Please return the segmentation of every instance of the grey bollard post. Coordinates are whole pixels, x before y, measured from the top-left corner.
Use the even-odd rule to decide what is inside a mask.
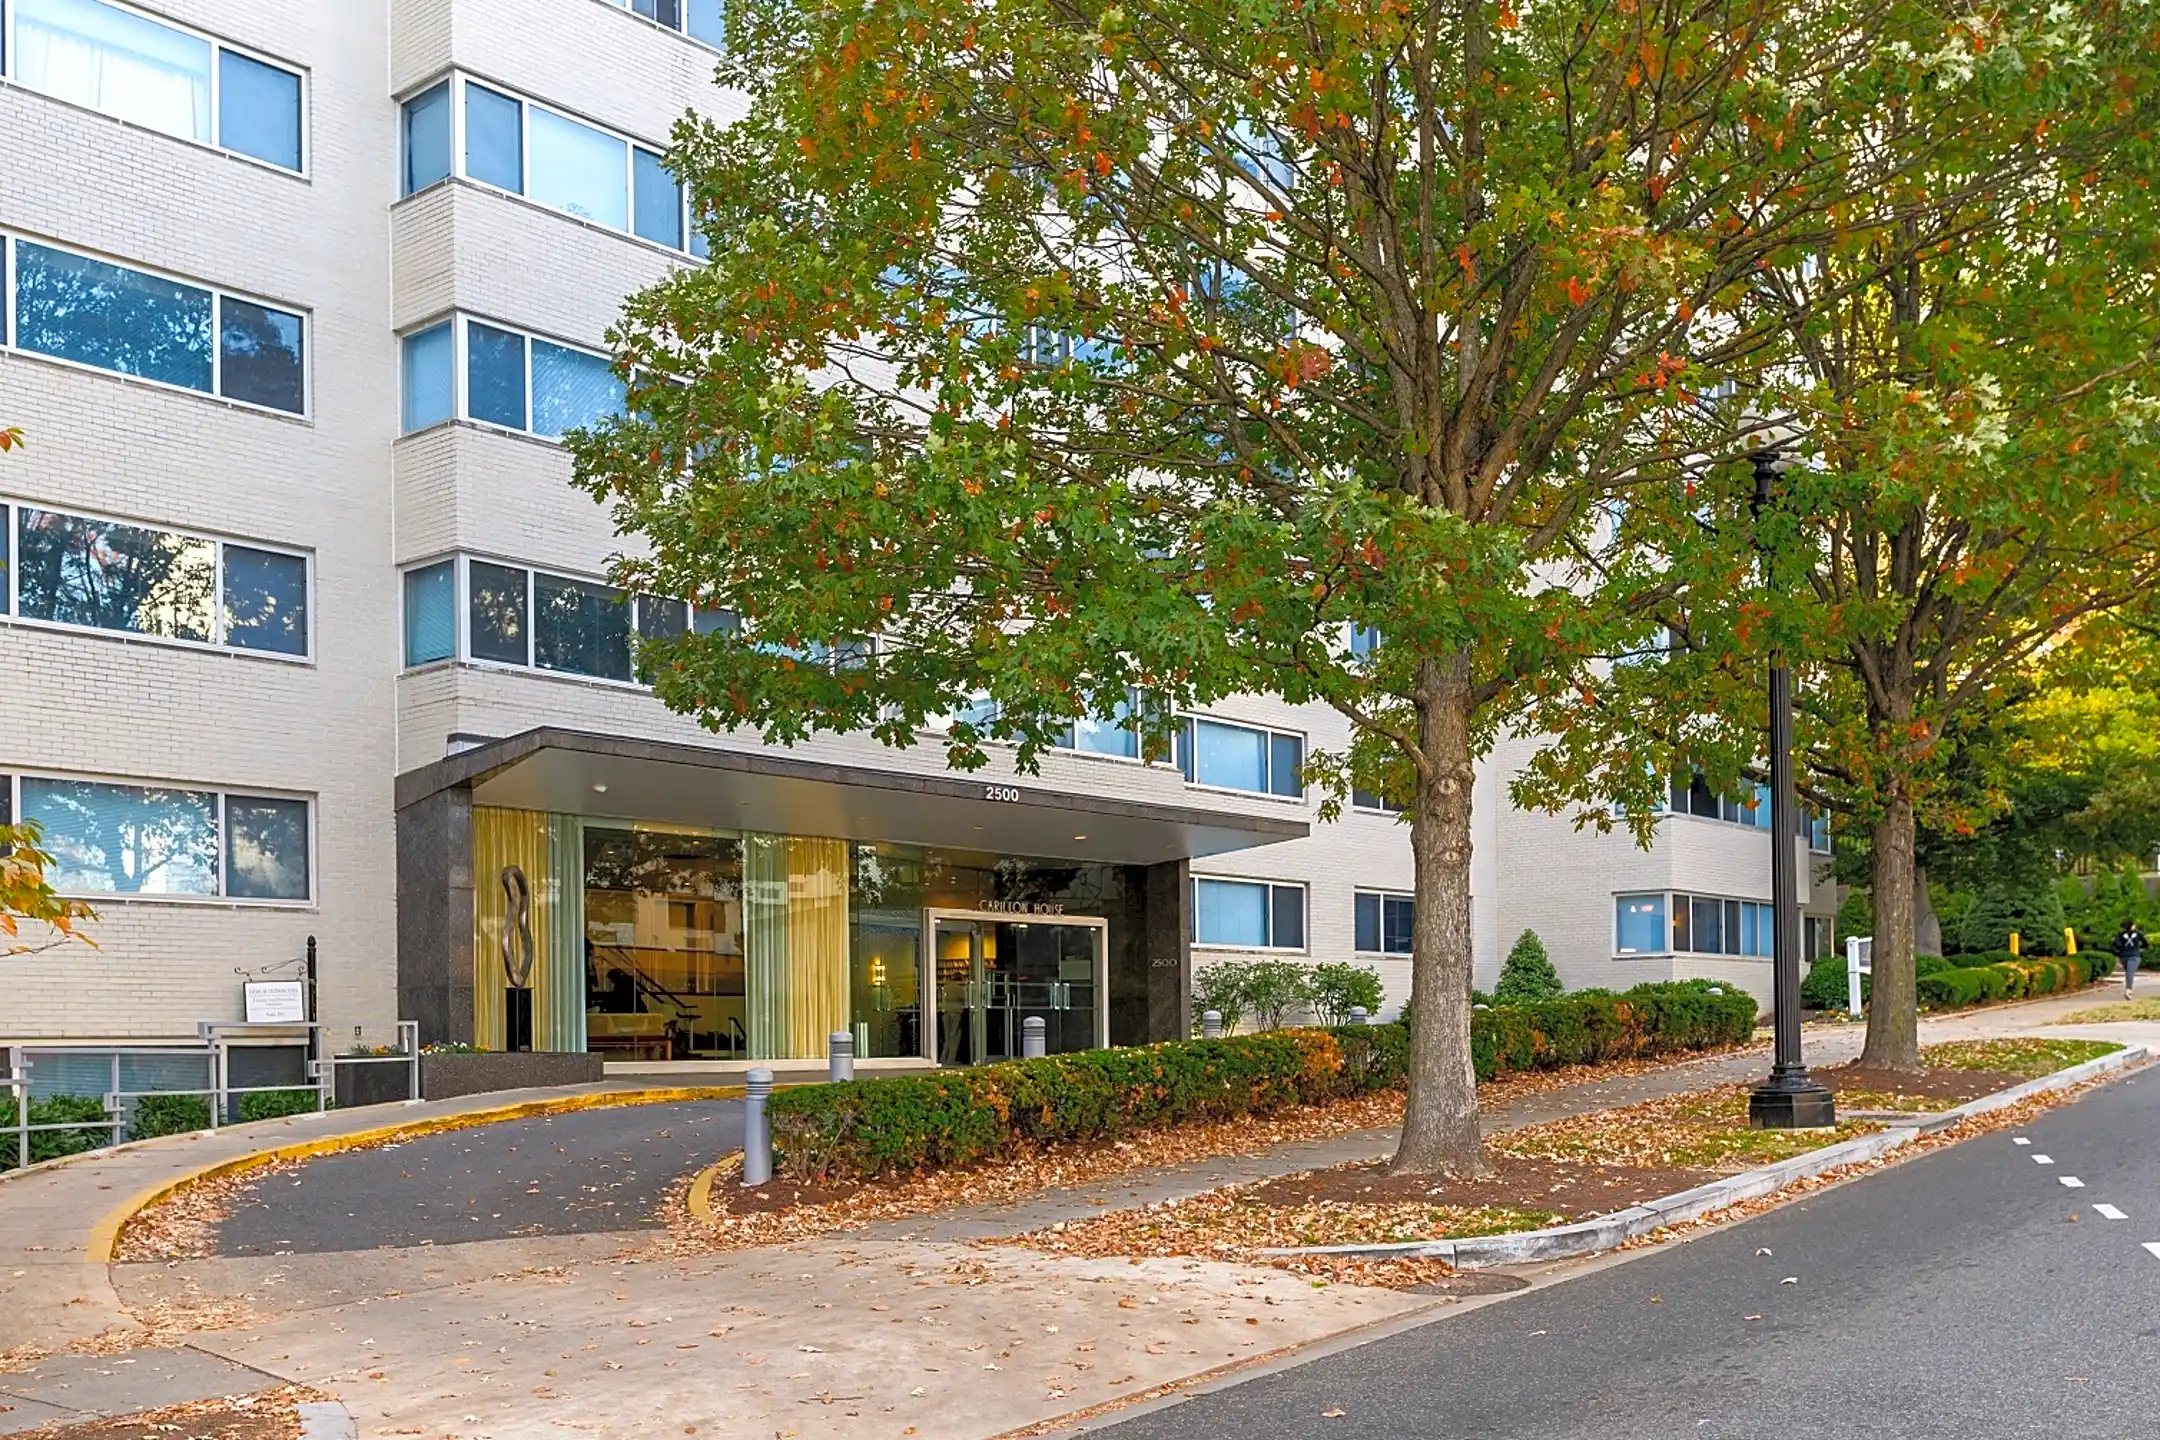
[[[1353,1006],[1349,1012],[1348,1023],[1353,1026],[1366,1026],[1369,1021],[1368,1011],[1363,1006]]]
[[[760,1067],[749,1070],[745,1076],[745,1097],[746,1103],[743,1160],[741,1182],[746,1188],[769,1183],[772,1175],[772,1156],[770,1134],[766,1113],[766,1103],[773,1087],[774,1077],[770,1069]]]
[[[1042,1058],[1046,1056],[1046,1022],[1042,1017],[1030,1016],[1022,1021],[1022,1059]]]
[[[834,1082],[849,1081],[854,1078],[854,1039],[849,1031],[837,1030],[829,1034],[829,1079]]]
[[[1224,1034],[1223,1018],[1219,1011],[1209,1010],[1204,1012],[1201,1018],[1202,1039],[1220,1039]]]

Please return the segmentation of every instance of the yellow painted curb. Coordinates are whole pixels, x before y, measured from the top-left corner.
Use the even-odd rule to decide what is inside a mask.
[[[707,1224],[715,1223],[716,1219],[711,1203],[712,1188],[722,1174],[740,1168],[742,1157],[738,1151],[705,1168],[694,1179],[686,1195],[686,1206],[692,1218]]]
[[[518,1119],[628,1106],[743,1097],[742,1086],[666,1087],[593,1093],[536,1100],[387,1125],[273,1147],[203,1165],[148,1188],[108,1212],[93,1226],[86,1244],[87,1260],[94,1264],[112,1264],[122,1230],[137,1214],[201,1182],[293,1160],[309,1159],[398,1139],[415,1138]]]

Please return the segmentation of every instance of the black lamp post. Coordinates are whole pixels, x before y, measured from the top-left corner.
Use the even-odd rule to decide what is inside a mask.
[[[1775,1056],[1770,1076],[1750,1095],[1750,1124],[1757,1128],[1803,1128],[1834,1125],[1835,1115],[1832,1093],[1811,1077],[1802,1059],[1800,1016],[1800,922],[1798,888],[1798,842],[1800,833],[1792,752],[1792,709],[1790,675],[1781,650],[1771,656],[1769,686],[1769,745],[1772,799],[1773,960],[1774,980]],[[1776,447],[1761,449],[1752,456],[1755,484],[1753,509],[1758,522],[1770,504],[1781,461]],[[1778,584],[1771,552],[1761,545],[1759,525],[1757,538],[1767,585]]]

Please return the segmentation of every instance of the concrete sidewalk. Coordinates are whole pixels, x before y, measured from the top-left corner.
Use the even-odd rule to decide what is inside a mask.
[[[93,1252],[132,1201],[204,1168],[290,1145],[334,1140],[388,1127],[453,1122],[511,1108],[621,1103],[636,1095],[674,1093],[636,1080],[572,1087],[496,1092],[441,1101],[363,1107],[263,1121],[124,1145],[0,1175],[0,1356],[23,1350],[51,1353],[103,1336],[123,1336],[137,1328],[111,1284],[107,1266]]]

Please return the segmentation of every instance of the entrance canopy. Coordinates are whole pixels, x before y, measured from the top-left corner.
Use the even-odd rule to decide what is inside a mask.
[[[730,750],[545,727],[489,741],[397,778],[399,810],[453,787],[470,786],[474,804],[533,811],[968,850],[1109,864],[1146,865],[1218,854],[1308,835],[1305,820],[1089,794],[991,775],[925,774],[811,760],[765,750]]]

